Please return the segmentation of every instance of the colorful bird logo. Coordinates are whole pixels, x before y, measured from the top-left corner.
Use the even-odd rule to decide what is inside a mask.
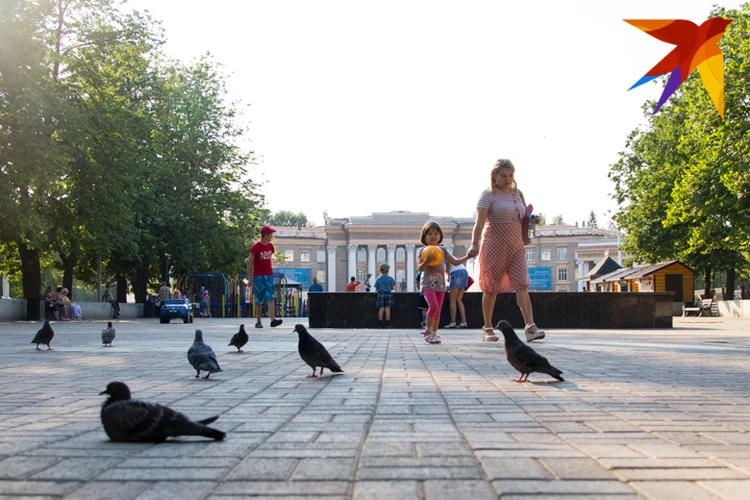
[[[724,59],[718,44],[731,20],[715,17],[705,21],[699,26],[688,20],[624,20],[628,23],[658,39],[676,46],[673,50],[650,70],[638,81],[629,90],[671,72],[671,74],[653,113],[657,112],[697,66],[704,85],[723,120],[724,117]]]

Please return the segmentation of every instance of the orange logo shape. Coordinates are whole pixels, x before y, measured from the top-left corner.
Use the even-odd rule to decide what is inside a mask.
[[[670,76],[653,113],[656,113],[697,66],[703,83],[723,120],[724,117],[724,59],[718,44],[727,26],[733,21],[720,17],[715,17],[705,21],[699,26],[688,20],[624,20],[628,23],[658,39],[676,46],[673,50],[650,70],[628,90],[671,72]]]

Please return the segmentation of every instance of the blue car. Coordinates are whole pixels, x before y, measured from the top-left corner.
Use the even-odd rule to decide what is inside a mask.
[[[169,323],[172,318],[182,318],[184,323],[193,323],[193,310],[192,305],[187,299],[167,299],[160,305],[160,324]]]

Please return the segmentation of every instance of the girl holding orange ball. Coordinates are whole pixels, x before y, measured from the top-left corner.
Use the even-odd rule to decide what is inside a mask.
[[[422,272],[420,286],[428,305],[425,331],[422,333],[426,342],[432,344],[437,344],[441,342],[437,334],[442,306],[447,288],[445,279],[446,271],[446,262],[452,265],[460,265],[468,260],[468,256],[457,258],[448,252],[441,244],[443,240],[443,233],[438,223],[434,221],[428,221],[423,227],[420,241],[425,247],[419,252],[418,263],[418,270]]]

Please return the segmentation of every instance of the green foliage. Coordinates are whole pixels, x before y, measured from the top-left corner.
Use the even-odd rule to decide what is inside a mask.
[[[589,218],[586,224],[587,227],[598,228],[598,224],[597,220],[596,215],[593,209],[592,209],[590,213]]]
[[[311,227],[315,225],[307,219],[306,215],[302,212],[296,213],[296,214],[290,211],[281,211],[274,213],[264,209],[261,219],[261,223],[270,226],[288,226],[293,227],[299,225]]]
[[[721,119],[697,73],[692,74],[656,115],[651,116],[653,102],[643,105],[649,126],[631,132],[618,162],[611,166],[609,177],[616,183],[614,196],[619,208],[613,219],[626,233],[624,249],[636,261],[646,263],[677,259],[709,276],[712,269],[747,269],[750,246],[750,74],[750,40],[746,35],[750,27],[750,3],[740,10],[726,11],[719,9],[710,14],[733,18],[720,44],[725,57],[725,120]]]
[[[148,281],[158,281],[170,274],[213,271],[234,272],[243,270],[246,252],[259,225],[263,200],[245,168],[254,161],[253,153],[240,150],[236,144],[245,131],[239,127],[235,104],[225,101],[226,91],[221,68],[207,56],[187,66],[164,58],[160,50],[164,35],[147,14],[121,14],[111,0],[1,0],[0,7],[0,254],[3,267],[23,276],[25,297],[37,295],[41,284],[40,262],[64,270],[63,282],[70,288],[73,278],[93,282],[99,257],[103,261],[104,280],[122,276],[137,284],[136,295],[143,294]]]
[[[557,215],[553,217],[552,222],[553,225],[565,225],[565,222],[562,215]]]

